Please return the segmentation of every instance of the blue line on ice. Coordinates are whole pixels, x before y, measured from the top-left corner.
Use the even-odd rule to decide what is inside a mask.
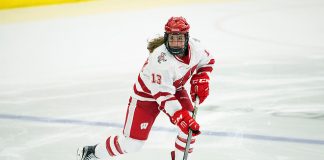
[[[297,138],[286,137],[272,136],[265,135],[249,134],[244,133],[212,131],[204,130],[202,135],[211,136],[225,137],[240,138],[258,140],[272,141],[285,142],[299,143],[303,144],[307,144],[324,145],[324,140],[309,139]],[[109,127],[122,128],[123,126],[122,124],[109,122],[91,121],[87,121],[72,119],[65,119],[44,117],[30,116],[20,115],[4,114],[0,114],[0,119],[18,120],[25,121],[33,122],[52,123],[68,124],[77,125],[101,126],[105,127]],[[176,130],[171,128],[161,127],[153,127],[153,131],[175,132],[176,132]]]

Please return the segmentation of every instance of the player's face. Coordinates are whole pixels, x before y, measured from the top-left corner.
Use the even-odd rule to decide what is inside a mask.
[[[185,35],[183,34],[169,34],[168,38],[169,46],[172,48],[184,48],[185,42]]]

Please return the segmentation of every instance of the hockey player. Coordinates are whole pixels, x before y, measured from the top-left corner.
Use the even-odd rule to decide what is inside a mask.
[[[209,94],[209,74],[213,69],[214,60],[206,50],[202,48],[197,40],[189,38],[189,29],[190,27],[185,18],[181,17],[171,17],[165,25],[165,32],[164,37],[156,38],[149,42],[148,48],[150,54],[138,76],[133,88],[133,92],[129,100],[123,131],[123,135],[117,136],[109,136],[105,143],[100,143],[94,146],[85,146],[78,149],[78,160],[103,159],[109,159],[112,157],[137,151],[141,149],[147,139],[153,124],[160,111],[166,114],[170,119],[171,123],[178,126],[179,131],[175,141],[175,147],[171,154],[172,160],[182,160],[187,140],[187,136],[189,129],[193,130],[193,137],[191,141],[191,147],[195,142],[195,137],[200,134],[200,125],[190,116],[193,109],[192,103],[188,94],[184,86],[189,79],[191,84],[190,91],[192,101],[196,100],[196,94],[199,98],[201,104]],[[190,147],[189,154],[193,151]]]

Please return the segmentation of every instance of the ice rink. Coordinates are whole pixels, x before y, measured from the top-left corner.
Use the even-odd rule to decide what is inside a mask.
[[[80,146],[103,142],[109,135],[121,133],[130,93],[139,72],[149,53],[146,49],[147,39],[157,34],[163,34],[164,25],[170,16],[184,16],[191,25],[190,35],[200,40],[216,58],[215,69],[212,75],[210,97],[200,106],[197,118],[202,127],[203,134],[199,136],[192,156],[193,160],[324,160],[324,0],[245,0],[228,2],[191,3],[180,5],[95,13],[85,15],[0,23],[0,160],[76,160],[76,149]],[[174,148],[175,132],[176,127],[171,124],[165,115],[161,112],[144,148],[139,152],[115,158],[121,160],[170,160],[169,152]],[[39,7],[34,9],[19,9],[8,11],[0,11],[0,19],[5,17],[7,12],[21,12],[25,10],[35,10],[47,7]]]

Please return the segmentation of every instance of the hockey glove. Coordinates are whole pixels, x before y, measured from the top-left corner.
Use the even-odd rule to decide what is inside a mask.
[[[171,118],[171,122],[176,125],[181,129],[181,131],[188,135],[189,130],[190,128],[193,132],[193,136],[199,135],[201,132],[199,131],[200,125],[190,116],[188,111],[183,109],[175,112],[173,116]]]
[[[206,99],[209,94],[209,77],[207,73],[205,72],[200,72],[202,73],[198,73],[192,76],[190,83],[191,84],[191,88],[190,92],[192,100],[195,101],[196,101],[196,94],[199,98],[201,103]]]

